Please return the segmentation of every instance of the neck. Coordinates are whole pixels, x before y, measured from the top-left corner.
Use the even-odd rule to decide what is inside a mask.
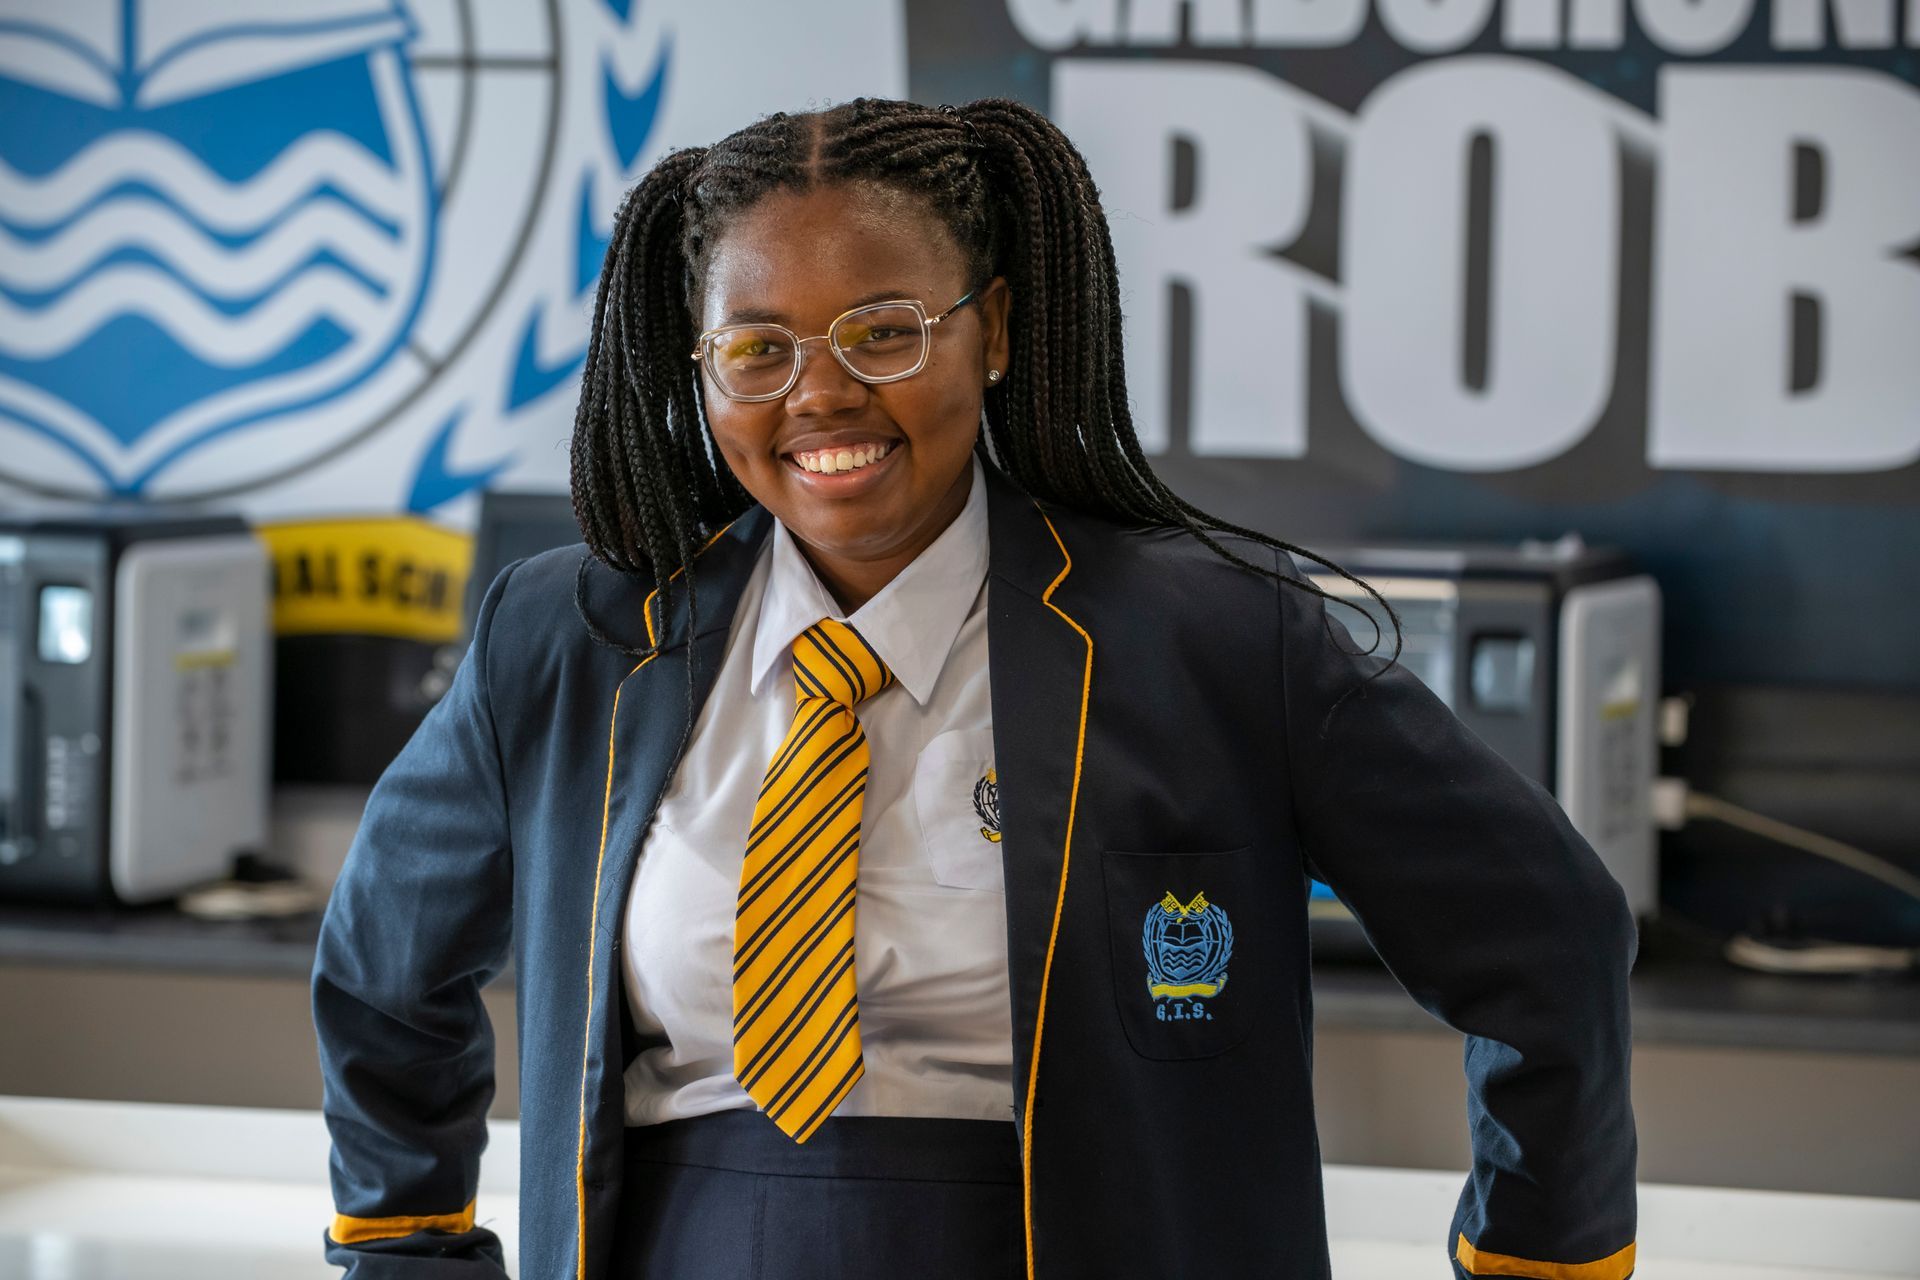
[[[796,539],[796,543],[819,579],[845,613],[850,616],[881,590],[950,526],[964,508],[969,496],[972,482],[972,463],[970,459],[943,499],[938,511],[911,543],[892,553],[877,559],[849,559],[833,555]]]

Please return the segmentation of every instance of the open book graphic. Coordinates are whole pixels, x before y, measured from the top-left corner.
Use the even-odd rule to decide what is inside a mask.
[[[415,33],[409,19],[393,0],[304,0],[298,7],[270,0],[201,0],[193,4],[143,4],[127,0],[0,0],[0,75],[103,107],[153,107],[410,38]]]

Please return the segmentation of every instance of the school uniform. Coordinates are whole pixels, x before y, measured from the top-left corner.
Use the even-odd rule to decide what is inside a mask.
[[[857,845],[857,987],[865,1072],[834,1115],[947,1117],[996,1121],[1012,1130],[1011,1016],[1000,845],[986,793],[994,784],[987,637],[990,596],[985,464],[975,455],[968,495],[959,513],[917,557],[850,615],[844,612],[812,570],[788,528],[773,520],[733,611],[726,649],[689,741],[649,823],[626,897],[620,937],[625,1000],[645,1047],[626,1067],[627,1124],[634,1127],[755,1105],[734,1074],[732,989],[737,901],[757,792],[795,717],[797,685],[790,657],[794,643],[816,620],[844,617],[900,686],[860,702],[857,712],[868,746]]]
[[[637,1152],[667,1193],[708,1213],[701,1230],[726,1239],[739,1191],[694,1188],[686,1143],[738,1157],[741,1178],[775,1178],[781,1160],[829,1161],[913,1124],[986,1126],[932,1178],[1018,1176],[1017,1272],[1034,1278],[1329,1275],[1311,1087],[1312,1005],[1306,906],[1309,874],[1333,886],[1416,1001],[1462,1033],[1473,1168],[1438,1245],[1455,1274],[1619,1279],[1633,1273],[1635,1134],[1628,1092],[1628,978],[1637,936],[1623,893],[1544,788],[1514,771],[1402,666],[1333,702],[1378,667],[1310,594],[1230,564],[1177,528],[1129,529],[1028,495],[980,453],[989,553],[984,589],[992,801],[1004,922],[1012,1161],[991,1118],[912,1102],[911,1069],[895,1070],[895,1102],[863,1107],[851,1094],[814,1135],[838,1146],[767,1143],[770,1118],[738,1105],[677,1112],[665,1100],[704,1081],[709,1103],[725,1095],[718,1070],[660,1074],[667,1023],[640,1025],[672,999],[632,999],[624,955],[637,864],[729,653],[736,613],[775,523],[757,504],[712,537],[697,555],[697,610],[594,566],[588,606],[603,629],[662,651],[640,662],[591,641],[572,610],[579,545],[515,562],[490,585],[453,685],[375,788],[323,924],[313,981],[336,1209],[325,1252],[361,1280],[499,1276],[499,1245],[474,1197],[494,1046],[477,992],[513,955],[522,1064],[520,1275],[612,1280],[638,1249]],[[912,1143],[885,1139],[885,1192],[917,1182]],[[1213,535],[1243,558],[1300,578],[1292,558],[1248,538]],[[967,1207],[943,1192],[929,1205],[991,1222],[1013,1198]],[[826,1247],[847,1247],[835,1223],[794,1210]],[[863,1208],[846,1230],[879,1235],[892,1220]],[[876,993],[875,1031],[887,1035],[886,1000]],[[886,1095],[884,1053],[867,1094]]]
[[[994,780],[987,643],[989,597],[986,477],[976,454],[963,508],[919,555],[851,614],[844,614],[782,522],[774,520],[738,598],[715,682],[643,838],[619,933],[625,1004],[644,1047],[626,1066],[626,1164],[608,1280],[830,1280],[875,1273],[921,1280],[1012,1280],[1025,1274],[1021,1176],[1013,1114],[1010,1004],[1001,859],[989,794]],[[842,896],[817,870],[831,865],[766,824],[765,842],[795,867],[792,892],[755,895],[784,905],[765,914],[779,964],[765,967],[827,1006],[802,946],[843,902],[857,921],[857,1021],[861,1074],[843,1098],[821,1097],[831,1116],[801,1145],[761,1113],[736,1066],[734,967],[744,851],[755,837],[765,768],[775,757],[788,762],[781,777],[812,773],[834,795],[837,775],[857,777],[858,814],[841,793],[813,819],[770,797],[765,809],[786,814],[789,834],[834,822],[857,834]],[[804,636],[821,618],[843,619],[895,687],[858,702],[865,765],[823,745],[810,771],[792,750],[832,734],[824,706],[797,698],[807,652]],[[772,993],[745,1002],[749,1010],[778,1003]],[[804,739],[787,741],[798,712]]]

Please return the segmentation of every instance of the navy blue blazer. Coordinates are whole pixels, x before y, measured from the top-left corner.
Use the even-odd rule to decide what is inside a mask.
[[[991,698],[1005,882],[1015,1096],[1030,1277],[1328,1277],[1329,1266],[1312,1092],[1312,994],[1307,908],[1310,873],[1334,887],[1398,979],[1423,1007],[1462,1033],[1473,1166],[1439,1245],[1457,1275],[1627,1277],[1634,1267],[1636,1137],[1629,1095],[1629,974],[1638,938],[1623,892],[1547,791],[1509,765],[1398,665],[1329,711],[1337,697],[1379,666],[1312,594],[1229,564],[1178,528],[1129,528],[1032,497],[988,461]],[[513,957],[521,1064],[520,1274],[528,1280],[599,1280],[607,1266],[622,1173],[625,1065],[641,1048],[622,997],[619,924],[637,850],[684,742],[690,662],[698,707],[717,672],[734,609],[772,517],[757,504],[712,537],[697,555],[698,628],[677,589],[663,619],[657,594],[596,564],[587,581],[595,621],[631,643],[664,634],[661,652],[640,663],[589,639],[572,602],[581,545],[516,561],[490,585],[453,685],[377,783],[325,915],[312,981],[336,1209],[324,1251],[356,1280],[500,1277],[500,1245],[474,1201],[495,1047],[478,991]],[[1292,557],[1249,538],[1215,535],[1245,558],[1300,578]]]

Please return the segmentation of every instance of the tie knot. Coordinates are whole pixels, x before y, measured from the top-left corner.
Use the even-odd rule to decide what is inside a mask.
[[[793,642],[793,659],[798,693],[801,698],[826,698],[850,707],[894,683],[894,676],[875,650],[845,621],[828,617],[810,627]]]

